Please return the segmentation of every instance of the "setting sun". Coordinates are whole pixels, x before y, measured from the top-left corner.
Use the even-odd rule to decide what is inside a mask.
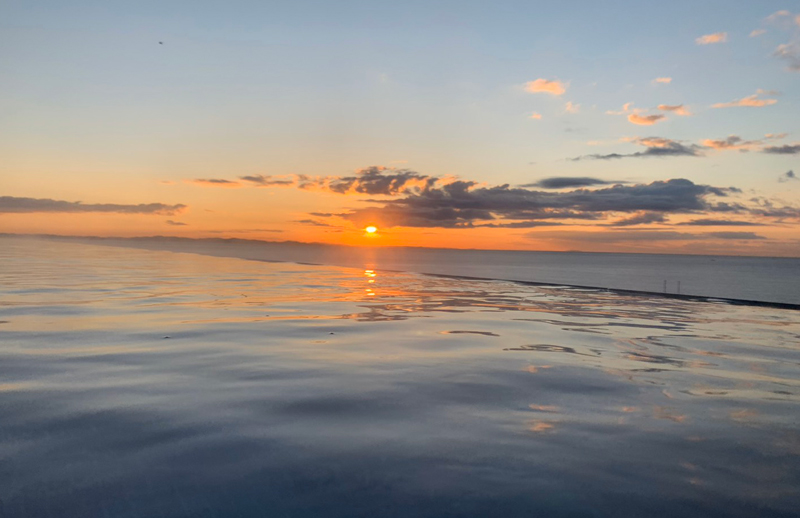
[[[377,228],[376,226],[367,226],[365,229],[366,233],[371,234],[372,234],[376,233],[378,229]]]

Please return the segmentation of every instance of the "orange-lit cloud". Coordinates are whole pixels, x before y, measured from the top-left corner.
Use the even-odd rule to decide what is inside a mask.
[[[532,119],[538,120],[542,119],[542,115],[540,113],[536,112],[534,112],[528,117]]]
[[[690,116],[693,114],[682,104],[676,105],[672,105],[660,104],[657,109],[664,111],[668,111],[680,116]]]
[[[771,94],[774,92],[767,92],[760,89],[757,93],[740,99],[724,103],[719,103],[712,105],[712,108],[746,107],[763,107],[773,105],[779,102],[775,99],[760,99],[759,96],[765,94]]]
[[[702,145],[709,148],[717,150],[732,150],[747,151],[758,148],[764,143],[758,140],[746,141],[736,135],[731,135],[726,138],[720,140],[706,139],[702,141]]]
[[[658,77],[653,80],[654,83],[667,84],[671,83],[672,79],[671,77]]]
[[[699,45],[704,45],[722,43],[727,42],[728,38],[727,32],[720,32],[716,33],[704,35],[696,39],[695,42]]]
[[[576,104],[570,101],[567,101],[565,105],[565,112],[569,113],[574,114],[578,113],[580,110],[580,104]]]
[[[549,80],[540,78],[533,81],[527,82],[525,86],[525,91],[532,93],[546,93],[557,96],[563,95],[567,91],[568,84],[559,80]]]
[[[640,115],[636,113],[632,113],[628,117],[629,122],[639,125],[653,125],[660,121],[667,119],[664,115],[657,114],[649,115]]]

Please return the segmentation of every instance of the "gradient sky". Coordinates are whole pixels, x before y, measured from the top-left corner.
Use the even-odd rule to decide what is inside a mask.
[[[800,3],[788,1],[459,2],[212,2],[6,1],[0,13],[0,232],[107,236],[163,235],[470,248],[800,255]],[[378,225],[377,238],[364,235],[366,224]]]

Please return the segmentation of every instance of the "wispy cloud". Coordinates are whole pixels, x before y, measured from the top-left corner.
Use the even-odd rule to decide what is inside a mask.
[[[281,176],[259,175],[252,175],[250,176],[241,176],[238,178],[242,181],[259,186],[267,187],[274,186],[291,186],[296,184],[296,179],[290,176]]]
[[[50,199],[40,199],[23,197],[1,196],[0,201],[0,213],[110,213],[156,215],[173,215],[183,212],[188,206],[181,204],[172,205],[161,203],[131,204],[107,204],[85,203],[78,201],[74,202]]]
[[[693,114],[682,104],[676,105],[672,105],[660,104],[657,109],[664,111],[668,111],[680,116],[690,116]]]
[[[746,107],[763,107],[773,105],[779,102],[775,99],[760,99],[759,96],[764,95],[774,95],[774,92],[770,92],[759,90],[757,93],[746,97],[725,103],[719,103],[712,105],[712,108]]]
[[[662,212],[650,212],[644,211],[629,217],[615,221],[610,224],[610,226],[633,226],[645,224],[662,223],[667,222],[667,217]]]
[[[238,182],[225,179],[195,179],[191,180],[187,180],[187,182],[197,185],[207,187],[215,187],[232,188],[236,188],[241,187],[241,184]]]
[[[744,152],[757,148],[763,145],[763,142],[759,140],[755,140],[747,141],[736,135],[731,135],[726,138],[718,140],[706,139],[702,141],[702,145],[709,148],[717,150],[738,150]]]
[[[579,113],[580,109],[580,104],[576,104],[570,101],[568,101],[565,105],[565,112],[573,114]]]
[[[542,119],[542,115],[541,114],[537,112],[534,112],[528,117],[532,119],[538,120]]]
[[[564,94],[568,88],[568,84],[559,80],[551,80],[540,78],[533,81],[527,82],[525,85],[525,91],[532,93],[547,93],[556,96],[560,96]]]
[[[791,42],[779,45],[774,52],[775,56],[787,62],[787,70],[795,72],[800,71],[800,41],[793,41]]]
[[[719,32],[717,33],[709,34],[696,38],[695,42],[699,45],[705,45],[712,44],[723,43],[728,41],[728,32]]]
[[[749,35],[749,37],[757,37],[763,35],[767,31],[763,29],[756,29],[752,31],[751,31]]]
[[[683,226],[764,226],[763,223],[748,221],[736,220],[718,219],[702,218],[683,222],[676,224]]]
[[[800,178],[795,174],[793,170],[789,170],[778,178],[778,182],[782,183],[790,181],[800,181]]]
[[[576,161],[589,159],[598,160],[610,160],[628,158],[672,157],[681,156],[690,156],[695,157],[702,156],[702,148],[694,144],[684,144],[678,141],[660,137],[647,137],[643,138],[630,139],[630,142],[646,147],[646,150],[628,154],[613,153],[604,155],[600,154],[586,155],[570,159]]]
[[[672,82],[672,78],[670,77],[658,77],[653,80],[653,83],[660,84],[668,84]]]
[[[586,187],[598,185],[609,185],[625,182],[613,182],[591,177],[549,177],[538,181],[519,186],[524,188],[535,187],[549,189],[556,189],[573,188]]]
[[[187,226],[187,224],[186,223],[172,220],[166,220],[166,224],[173,226]]]
[[[653,125],[660,121],[667,119],[664,115],[657,114],[649,115],[641,115],[634,113],[628,116],[628,120],[632,123],[638,125]]]

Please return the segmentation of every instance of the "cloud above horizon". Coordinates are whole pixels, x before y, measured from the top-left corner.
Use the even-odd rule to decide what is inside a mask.
[[[793,155],[800,154],[800,143],[796,144],[776,146],[769,146],[765,147],[762,151],[768,154]]]
[[[0,196],[0,213],[109,213],[155,215],[174,215],[182,212],[188,207],[183,204],[172,205],[161,203],[133,204],[87,204],[80,201],[73,202],[60,200],[5,196]]]
[[[758,97],[762,95],[773,94],[774,96],[774,92],[770,92],[759,90],[757,93],[743,98],[724,103],[717,103],[712,105],[712,108],[748,107],[763,107],[773,105],[779,102],[775,99],[761,99]]]
[[[624,182],[613,182],[591,177],[549,177],[536,182],[520,185],[522,188],[536,187],[548,189],[557,189],[570,188],[585,187],[597,185],[608,185]]]
[[[657,109],[664,111],[668,111],[680,116],[690,116],[693,114],[682,104],[676,105],[672,105],[660,104]]]
[[[653,125],[660,121],[667,119],[665,116],[660,114],[646,115],[640,115],[636,113],[633,113],[628,116],[629,123],[630,122],[637,125]]]
[[[717,33],[709,34],[696,38],[695,42],[699,45],[707,45],[711,44],[724,43],[728,41],[728,32],[719,32]]]
[[[681,156],[690,156],[695,157],[702,156],[702,148],[694,144],[687,145],[680,142],[665,138],[659,137],[647,137],[641,138],[629,139],[630,142],[644,146],[646,150],[628,154],[612,153],[603,155],[597,154],[584,155],[570,159],[572,161],[579,161],[588,159],[597,160],[610,160],[628,158],[672,157]]]
[[[527,82],[524,87],[527,92],[532,93],[545,93],[556,96],[560,96],[564,94],[568,88],[568,84],[559,80],[551,80],[540,78],[533,81]]]

